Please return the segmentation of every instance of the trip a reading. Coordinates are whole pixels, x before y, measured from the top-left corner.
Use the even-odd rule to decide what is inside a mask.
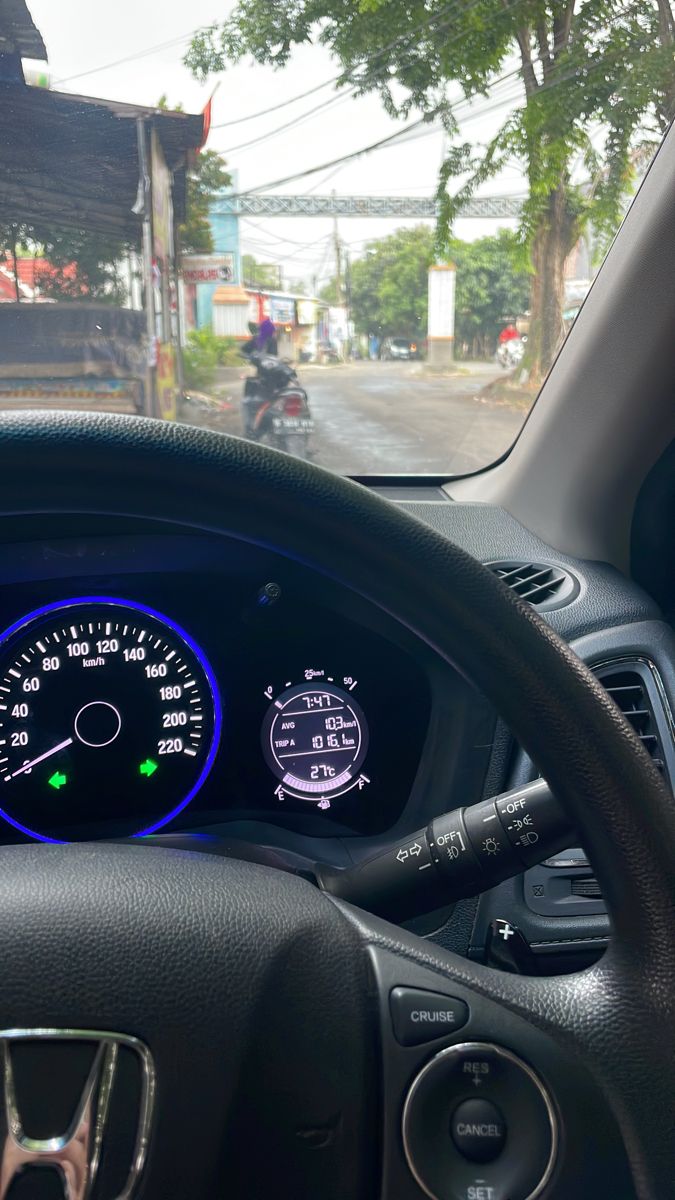
[[[262,740],[263,754],[268,765],[280,782],[275,792],[280,800],[289,795],[316,802],[320,808],[329,808],[331,799],[357,786],[360,790],[371,780],[361,771],[368,749],[368,729],[365,715],[354,695],[333,684],[318,687],[312,684],[304,683],[293,686],[288,686],[275,698],[263,721]]]

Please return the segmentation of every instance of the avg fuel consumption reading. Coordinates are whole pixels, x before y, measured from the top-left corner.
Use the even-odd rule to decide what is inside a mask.
[[[153,831],[167,823],[188,804],[205,779],[215,756],[221,723],[219,698],[211,667],[194,640],[172,620],[141,604],[104,598],[87,598],[44,607],[13,626],[0,638],[0,815],[24,835],[49,840],[84,839],[95,822],[97,835],[116,837]]]
[[[322,679],[323,672],[306,671],[306,682],[295,685],[288,684],[274,699],[264,719],[262,731],[262,749],[267,764],[280,782],[275,792],[281,801],[287,795],[313,802],[320,808],[329,808],[332,799],[356,787],[362,788],[371,781],[361,770],[368,751],[368,729],[365,715],[353,693],[357,683],[347,676],[339,687],[331,678]]]

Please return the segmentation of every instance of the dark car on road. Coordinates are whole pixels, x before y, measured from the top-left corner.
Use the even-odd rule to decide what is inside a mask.
[[[385,361],[407,360],[418,359],[420,356],[417,343],[404,338],[393,337],[384,339],[380,351],[380,360]]]

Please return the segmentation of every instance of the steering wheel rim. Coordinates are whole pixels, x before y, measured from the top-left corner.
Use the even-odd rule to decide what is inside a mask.
[[[27,414],[5,417],[0,424],[0,472],[3,515],[79,513],[142,517],[232,536],[270,546],[340,580],[407,625],[486,694],[528,752],[576,823],[603,890],[613,925],[612,945],[599,965],[579,975],[537,980],[501,975],[446,954],[353,911],[349,919],[367,943],[383,945],[504,1005],[582,1056],[607,1097],[621,1130],[639,1197],[669,1195],[675,1173],[675,1146],[669,1120],[675,1093],[671,1065],[675,1047],[672,1007],[675,994],[675,954],[672,935],[675,888],[675,806],[662,780],[630,728],[596,680],[549,627],[479,563],[420,522],[357,485],[304,463],[245,442],[188,427],[112,415]],[[658,1103],[647,1103],[643,1089],[645,1076]]]

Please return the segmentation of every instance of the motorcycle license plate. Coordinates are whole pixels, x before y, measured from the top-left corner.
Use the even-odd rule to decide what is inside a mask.
[[[313,429],[313,420],[309,418],[277,417],[273,417],[273,427],[275,432],[292,433],[310,433]]]

